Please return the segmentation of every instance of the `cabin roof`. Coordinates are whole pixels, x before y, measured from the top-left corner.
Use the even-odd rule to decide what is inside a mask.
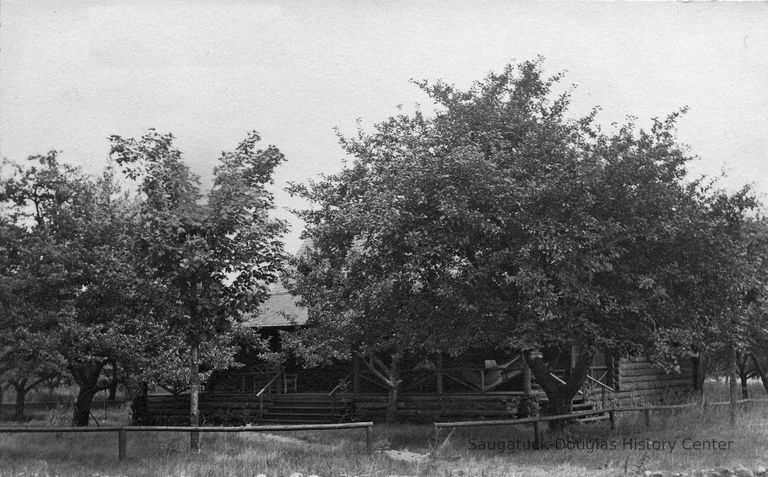
[[[309,316],[306,308],[297,305],[298,297],[291,295],[280,281],[272,286],[269,298],[261,306],[258,313],[252,314],[245,320],[245,326],[258,328],[269,327],[288,327],[305,324]],[[302,242],[295,256],[299,257],[308,255],[314,248],[313,240],[307,239]],[[363,250],[363,240],[356,240],[352,247],[353,250],[359,252]]]
[[[245,325],[249,327],[259,328],[266,327],[288,327],[305,324],[308,316],[307,309],[297,305],[298,297],[292,295],[284,286],[282,282],[278,282],[271,287],[269,298],[260,306],[258,313],[252,314],[245,320]],[[300,246],[296,256],[306,255],[312,250],[313,245],[311,240],[304,240]]]
[[[282,283],[277,283],[271,288],[270,296],[267,300],[260,308],[259,313],[251,316],[245,322],[246,326],[253,327],[287,327],[305,324],[308,316],[306,308],[297,305],[298,297],[291,295],[285,288]]]

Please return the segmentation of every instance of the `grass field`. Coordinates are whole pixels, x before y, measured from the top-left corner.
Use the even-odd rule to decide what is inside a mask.
[[[259,434],[204,434],[202,438],[203,451],[197,455],[188,452],[188,435],[179,433],[128,433],[128,460],[117,462],[117,434],[38,434],[0,435],[0,475],[75,476],[89,475],[170,476],[255,476],[259,474],[286,476],[296,473],[307,475],[389,476],[393,475],[484,476],[593,476],[642,475],[647,470],[685,471],[696,469],[743,465],[753,468],[768,463],[768,403],[752,404],[739,412],[737,429],[728,428],[728,407],[690,409],[653,414],[650,428],[646,428],[642,414],[623,414],[618,421],[616,431],[611,433],[607,422],[576,426],[564,434],[544,434],[544,442],[552,448],[541,450],[516,450],[515,446],[526,447],[533,438],[532,429],[521,426],[465,429],[451,434],[444,430],[439,457],[420,457],[432,451],[431,426],[376,426],[374,430],[375,454],[366,455],[363,430],[323,431]],[[26,425],[61,425],[69,416],[58,417],[59,408]],[[127,409],[112,411],[108,423],[117,424],[128,419]],[[724,397],[722,386],[711,384],[707,394],[715,401]],[[407,460],[395,460],[381,450],[399,450]],[[753,396],[762,397],[759,387],[754,386]]]

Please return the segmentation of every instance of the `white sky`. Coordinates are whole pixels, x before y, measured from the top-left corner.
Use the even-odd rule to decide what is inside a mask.
[[[430,103],[408,79],[444,79],[463,87],[512,61],[544,55],[547,72],[567,71],[566,82],[576,84],[573,109],[581,114],[596,104],[603,108],[599,121],[607,124],[631,114],[642,119],[665,115],[687,104],[692,109],[680,122],[680,137],[700,158],[693,171],[714,176],[726,169],[729,189],[750,182],[764,195],[768,187],[768,3],[608,3],[412,2],[334,1],[314,2],[204,1],[146,2],[114,0],[109,2],[0,0],[0,156],[16,160],[54,148],[64,151],[63,158],[97,171],[106,163],[108,135],[139,136],[149,127],[176,134],[181,149],[206,184],[220,151],[232,149],[252,128],[260,131],[266,143],[276,144],[289,160],[277,173],[278,189],[288,180],[301,181],[321,173],[339,171],[342,155],[332,127],[353,133],[357,117],[367,126],[395,113],[397,104]],[[293,218],[294,230],[286,241],[289,252],[297,249],[301,225]],[[299,206],[280,191],[277,203],[289,207]]]

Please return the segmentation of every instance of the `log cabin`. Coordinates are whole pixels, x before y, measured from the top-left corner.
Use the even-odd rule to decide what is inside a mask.
[[[210,424],[285,423],[322,423],[358,420],[383,421],[387,405],[387,388],[358,360],[334,363],[317,368],[303,369],[290,360],[281,367],[268,364],[252,351],[243,348],[237,358],[243,366],[215,373],[207,382],[200,396],[201,423]],[[406,422],[423,423],[439,420],[509,419],[546,411],[546,396],[536,383],[520,354],[514,352],[506,354],[480,349],[455,357],[437,355],[414,357],[404,362],[397,406],[398,418]],[[618,406],[667,403],[683,400],[699,390],[700,372],[696,359],[681,361],[676,372],[667,372],[646,358],[616,358],[605,352],[598,352],[585,383],[574,399],[574,410],[603,409]],[[272,350],[280,350],[280,331],[289,331],[307,323],[307,310],[297,305],[296,299],[278,282],[259,314],[252,317],[248,323],[269,340]],[[188,420],[189,395],[154,392],[148,395],[145,422],[157,425],[183,424]],[[557,363],[555,374],[562,377],[571,358],[568,350],[544,350],[554,356],[549,361]],[[306,242],[298,253],[306,253],[309,246]]]

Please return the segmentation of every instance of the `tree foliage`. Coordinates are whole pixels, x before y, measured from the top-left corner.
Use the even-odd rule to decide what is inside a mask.
[[[270,217],[275,202],[268,188],[275,168],[285,159],[276,147],[258,148],[260,137],[253,131],[231,152],[223,152],[214,173],[213,189],[205,197],[200,192],[197,178],[183,161],[181,153],[173,144],[173,136],[151,130],[139,139],[111,136],[111,155],[126,176],[137,181],[140,194],[140,226],[137,232],[137,255],[143,268],[149,271],[156,286],[163,290],[163,302],[159,304],[173,331],[182,337],[181,350],[190,352],[188,381],[192,394],[191,425],[198,425],[197,395],[201,381],[207,375],[200,370],[201,350],[213,359],[208,364],[208,370],[233,365],[234,346],[224,338],[228,332],[236,331],[244,312],[252,310],[267,297],[268,285],[275,281],[283,256],[281,236],[286,230],[284,222]],[[183,356],[172,352],[166,364],[180,361]],[[182,385],[183,377],[175,372],[175,387]],[[198,445],[193,437],[193,449]]]
[[[293,347],[308,357],[347,355],[352,349],[389,354],[443,352],[457,354],[475,345],[520,349],[557,411],[569,410],[572,396],[581,387],[597,347],[621,356],[651,352],[674,368],[674,360],[706,333],[723,328],[748,274],[732,245],[739,239],[729,231],[729,222],[740,220],[757,205],[747,189],[732,197],[700,180],[687,179],[686,165],[692,158],[676,139],[675,124],[683,110],[642,129],[631,122],[606,133],[595,122],[596,110],[582,118],[569,118],[570,92],[552,95],[562,76],[544,77],[539,60],[510,66],[463,91],[442,81],[417,83],[436,104],[435,116],[401,114],[340,143],[352,159],[342,172],[290,189],[314,205],[300,214],[307,224],[306,235],[317,245],[313,254],[299,263],[290,281],[309,309],[309,329],[294,336]],[[546,348],[573,348],[575,361],[564,384],[551,377],[552,366],[539,351]]]
[[[214,174],[214,186],[204,202],[197,181],[172,143],[173,137],[150,131],[140,139],[111,138],[112,158],[139,187],[133,194],[120,190],[110,168],[98,179],[60,161],[56,152],[30,157],[26,164],[13,164],[1,182],[0,252],[3,258],[0,274],[3,377],[25,392],[51,373],[68,371],[80,387],[72,422],[86,426],[94,393],[113,385],[101,374],[105,366],[120,370],[116,379],[132,378],[159,384],[178,392],[191,385],[193,389],[215,369],[232,366],[235,346],[252,335],[237,329],[244,312],[251,310],[266,297],[267,289],[281,266],[284,223],[269,217],[275,201],[267,189],[274,169],[285,157],[273,146],[258,150],[259,135],[252,133],[231,152],[223,153]],[[194,349],[193,373],[189,373],[189,348]]]
[[[17,375],[32,383],[64,369],[71,374],[80,388],[73,415],[74,425],[87,425],[92,400],[97,391],[107,388],[101,373],[106,364],[129,363],[133,360],[132,351],[142,339],[144,313],[150,292],[130,257],[131,203],[120,197],[109,173],[95,179],[79,169],[60,162],[56,151],[40,156],[31,156],[25,164],[12,164],[14,170],[3,180],[1,200],[4,206],[4,252],[9,259],[2,273],[5,334],[7,350],[15,357]]]

